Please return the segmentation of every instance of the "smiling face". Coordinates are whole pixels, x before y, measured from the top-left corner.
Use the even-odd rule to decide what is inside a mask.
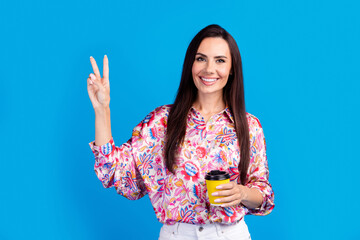
[[[227,42],[223,38],[217,37],[210,37],[202,40],[195,56],[195,60],[192,67],[192,75],[194,83],[198,90],[198,95],[202,95],[202,97],[213,95],[222,95],[223,89],[227,83],[228,79],[231,69],[231,55],[229,47]]]

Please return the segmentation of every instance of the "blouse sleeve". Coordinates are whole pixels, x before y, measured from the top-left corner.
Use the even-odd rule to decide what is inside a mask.
[[[250,157],[250,161],[248,173],[248,183],[245,185],[250,188],[255,188],[259,190],[263,197],[263,201],[260,207],[255,209],[247,209],[250,211],[247,213],[254,215],[267,215],[273,210],[274,206],[274,195],[271,184],[269,182],[269,172],[267,159],[266,152],[266,146],[265,139],[262,128],[259,121],[255,118],[254,125],[250,131],[250,144],[251,150]]]
[[[107,143],[101,146],[96,146],[94,141],[89,144],[95,156],[95,164],[94,169],[97,176],[105,188],[115,187],[117,193],[131,200],[135,200],[139,199],[147,194],[147,191],[141,174],[140,173],[136,163],[136,159],[140,148],[143,149],[147,148],[146,136],[145,132],[150,130],[147,123],[152,114],[149,114],[145,119],[134,128],[131,138],[125,143],[119,147],[115,146],[113,138]]]

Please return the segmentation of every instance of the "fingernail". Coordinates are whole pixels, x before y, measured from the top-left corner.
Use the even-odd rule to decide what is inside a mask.
[[[93,58],[91,55],[90,58]]]
[[[92,80],[89,80],[89,83],[90,85],[93,84]]]
[[[219,199],[215,199],[214,202],[218,202],[217,203],[222,201]]]
[[[94,74],[92,73],[91,72],[90,76],[92,80],[95,80],[96,78]]]
[[[225,204],[222,204],[221,207],[225,207]]]
[[[216,192],[212,193],[212,196],[217,196],[218,194],[219,193]]]
[[[222,187],[221,186],[217,186],[216,189],[222,189]]]

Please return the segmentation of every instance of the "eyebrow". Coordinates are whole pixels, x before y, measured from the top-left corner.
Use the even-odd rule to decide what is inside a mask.
[[[196,55],[200,55],[204,57],[208,57],[204,54],[202,53],[197,52],[199,53],[196,53]],[[228,58],[225,56],[221,55],[220,56],[216,56],[213,58]]]

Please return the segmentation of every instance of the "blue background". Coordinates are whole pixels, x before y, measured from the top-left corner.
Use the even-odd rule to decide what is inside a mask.
[[[359,181],[359,83],[360,29],[359,4],[355,1],[267,1],[115,1],[1,1],[0,6],[1,128],[1,158],[0,239],[157,239],[160,227],[147,196],[138,201],[130,201],[116,194],[115,189],[104,189],[93,171],[94,157],[87,143],[94,139],[94,112],[87,94],[86,79],[92,71],[88,56],[94,56],[102,70],[103,54],[108,54],[110,67],[112,131],[116,145],[123,143],[131,136],[132,128],[157,106],[172,103],[179,83],[184,55],[189,42],[200,29],[212,23],[220,24],[233,35],[239,46],[243,62],[247,111],[260,118],[266,137],[271,183],[275,192],[275,210],[269,216],[247,216],[246,220],[253,239],[359,239],[358,217]]]

